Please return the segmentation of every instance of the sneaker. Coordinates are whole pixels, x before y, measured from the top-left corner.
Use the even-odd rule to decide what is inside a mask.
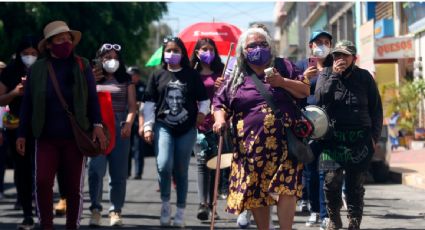
[[[251,219],[251,216],[252,214],[250,210],[246,210],[239,214],[239,215],[237,219],[237,223],[240,228],[244,229],[249,227]]]
[[[171,222],[171,207],[169,203],[170,202],[163,202],[162,205],[161,210],[160,225],[163,226],[169,226]]]
[[[177,208],[177,209],[174,219],[173,225],[176,227],[184,228],[185,226],[184,213],[185,209],[183,208]]]
[[[342,192],[342,197],[341,195],[342,199],[343,206],[345,210],[348,210],[347,200],[346,196],[344,192]]]
[[[123,223],[122,219],[121,214],[120,212],[112,211],[109,213],[110,221],[110,226],[122,226],[123,224]]]
[[[308,213],[309,211],[308,202],[305,200],[301,200],[298,205],[298,211],[302,213]]]
[[[206,204],[200,204],[198,209],[197,218],[202,221],[208,220],[209,219],[209,215],[210,211],[209,206]]]
[[[307,227],[311,227],[315,225],[318,225],[320,223],[319,218],[319,213],[312,212],[310,215],[309,219],[307,220],[305,224],[306,224]]]
[[[32,217],[25,217],[21,224],[20,223],[17,227],[18,230],[30,230],[34,229],[35,225]]]
[[[54,210],[55,208],[55,213],[57,216],[61,216],[66,214],[66,199],[62,198],[60,198],[60,199],[57,204],[56,203]]]
[[[101,213],[99,209],[93,209],[92,211],[91,209],[91,214],[89,222],[89,227],[99,227],[101,224]]]
[[[330,218],[329,217],[329,222],[328,222],[326,230],[340,230],[338,229],[342,228],[342,221],[340,216],[335,216],[335,218],[334,219]]]
[[[141,180],[142,178],[142,176],[141,175],[137,175],[133,177],[133,180]]]
[[[327,228],[327,226],[329,222],[329,218],[324,218],[321,223],[320,226],[320,230],[326,230]]]

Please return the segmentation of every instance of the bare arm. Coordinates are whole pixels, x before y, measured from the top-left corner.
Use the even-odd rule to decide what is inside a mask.
[[[135,88],[134,84],[130,84],[128,87],[128,112],[125,123],[124,127],[122,127],[121,132],[121,136],[124,138],[126,138],[130,136],[131,132],[131,128],[135,118],[136,114],[137,107],[136,98]]]
[[[7,93],[8,89],[1,81],[0,84],[0,106],[4,106],[9,104],[14,98],[18,96],[22,96],[24,92],[24,87],[22,83],[20,83],[11,91]]]

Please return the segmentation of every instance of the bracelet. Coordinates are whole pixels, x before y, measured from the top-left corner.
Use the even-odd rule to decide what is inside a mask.
[[[103,124],[101,123],[94,123],[93,125],[94,127],[98,127],[103,128]]]

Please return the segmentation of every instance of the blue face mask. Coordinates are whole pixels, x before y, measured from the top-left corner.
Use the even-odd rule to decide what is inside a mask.
[[[169,64],[176,65],[180,63],[181,59],[181,54],[179,53],[169,52],[165,52],[164,55],[164,61]]]
[[[247,52],[246,57],[247,55],[247,62],[254,65],[262,66],[266,64],[270,61],[271,57],[271,52],[270,48],[269,48],[258,47]]]

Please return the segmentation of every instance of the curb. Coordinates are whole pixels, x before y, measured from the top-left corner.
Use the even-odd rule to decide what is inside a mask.
[[[390,167],[390,179],[396,183],[400,183],[401,184],[425,190],[425,175],[418,173],[414,170],[408,169],[401,167]]]

